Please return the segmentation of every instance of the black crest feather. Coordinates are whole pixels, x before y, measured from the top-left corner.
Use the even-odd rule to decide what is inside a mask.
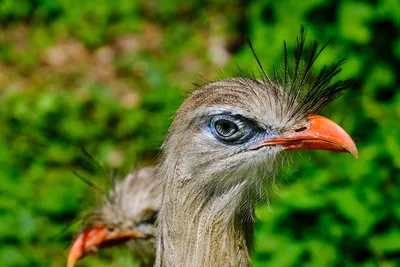
[[[338,62],[322,68],[317,75],[312,75],[311,70],[316,60],[330,42],[330,40],[320,48],[318,42],[313,41],[308,49],[306,46],[306,31],[303,25],[300,29],[300,34],[297,38],[297,45],[293,52],[293,59],[288,59],[289,55],[286,43],[284,40],[284,58],[282,74],[279,76],[279,70],[275,69],[273,80],[268,76],[261,63],[250,41],[249,46],[257,62],[263,83],[271,85],[269,88],[275,91],[274,93],[282,102],[280,106],[287,115],[288,120],[299,119],[305,118],[308,114],[316,114],[329,103],[340,96],[344,90],[354,86],[355,79],[349,79],[332,82],[332,80],[340,71],[345,59],[338,60]],[[281,92],[282,88],[286,93],[282,96]]]

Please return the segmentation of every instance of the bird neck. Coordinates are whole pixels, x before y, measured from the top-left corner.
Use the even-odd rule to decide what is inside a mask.
[[[254,207],[250,205],[244,205],[242,200],[247,187],[245,183],[235,185],[221,192],[210,193],[206,188],[199,188],[198,184],[191,179],[180,179],[176,177],[163,173],[165,178],[164,198],[158,218],[158,233],[156,266],[191,266],[195,267],[206,266],[250,266],[250,257],[249,252],[253,234],[253,221]]]

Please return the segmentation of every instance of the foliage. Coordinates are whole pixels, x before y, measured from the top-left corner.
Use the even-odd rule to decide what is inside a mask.
[[[205,82],[198,74],[210,80],[220,78],[219,72],[228,77],[237,74],[237,63],[242,69],[255,70],[256,64],[245,42],[246,37],[251,40],[266,69],[270,71],[282,61],[283,39],[293,45],[301,23],[307,26],[309,38],[332,42],[317,62],[317,68],[347,56],[341,77],[356,76],[360,83],[324,111],[329,117],[338,122],[357,140],[360,157],[357,161],[348,155],[323,152],[303,152],[279,177],[279,191],[271,197],[270,208],[259,207],[256,229],[256,250],[253,256],[255,266],[398,266],[400,262],[400,96],[398,88],[400,73],[400,2],[395,0],[361,1],[342,0],[258,1],[169,1],[43,0],[5,0],[0,2],[0,18],[2,33],[0,38],[0,135],[0,261],[2,266],[61,266],[65,265],[66,249],[77,226],[66,228],[84,210],[97,202],[91,189],[73,175],[75,170],[106,189],[108,180],[82,152],[81,147],[85,148],[108,169],[118,168],[122,177],[134,164],[144,165],[153,163],[174,111],[179,105],[186,91],[192,89],[192,82]],[[125,252],[106,251],[97,257],[87,257],[80,266],[136,266]]]

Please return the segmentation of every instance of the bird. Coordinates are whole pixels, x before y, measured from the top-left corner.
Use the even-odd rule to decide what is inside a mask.
[[[331,120],[318,114],[324,106],[341,95],[344,90],[353,86],[355,79],[333,80],[340,71],[344,60],[322,68],[315,76],[311,71],[313,64],[329,42],[321,47],[317,42],[312,42],[310,46],[306,46],[306,32],[302,26],[291,60],[284,41],[284,67],[275,71],[273,76],[268,76],[250,44],[257,63],[260,75],[224,79],[208,83],[198,88],[189,94],[175,114],[173,121],[166,135],[159,160],[154,174],[163,180],[163,197],[157,220],[156,261],[154,267],[168,267],[251,266],[250,254],[252,246],[255,206],[268,198],[268,185],[274,182],[277,171],[285,159],[286,150],[316,149],[350,153],[357,158],[358,152],[354,142],[345,130]]]
[[[254,209],[257,204],[268,199],[268,185],[274,183],[276,174],[285,159],[286,150],[317,149],[350,153],[357,158],[358,151],[351,137],[336,123],[318,114],[323,107],[341,95],[343,91],[354,84],[354,79],[332,81],[340,71],[344,60],[322,68],[317,75],[312,75],[311,69],[315,61],[329,42],[320,48],[317,42],[312,42],[309,50],[305,46],[305,29],[301,28],[292,60],[289,60],[285,41],[283,68],[274,72],[273,80],[267,75],[251,44],[250,46],[258,65],[260,77],[242,73],[241,77],[225,79],[205,84],[191,93],[177,111],[161,148],[162,152],[157,165],[150,176],[160,181],[159,206],[153,210],[157,226],[152,225],[152,238],[156,236],[155,246],[152,251],[156,256],[155,266],[251,266],[250,254],[253,244]],[[90,224],[80,234],[72,247],[68,263],[72,263],[101,243],[121,238],[128,238],[136,243],[139,250],[145,234],[136,230],[133,234],[126,231],[105,239],[104,224]],[[114,205],[111,209],[122,210],[118,214],[129,214],[131,209],[138,210],[134,201],[128,201],[129,197],[122,197],[131,204]],[[135,195],[123,189],[124,196]],[[114,197],[118,198],[119,191],[115,190]],[[122,205],[130,208],[121,209]]]
[[[116,182],[110,193],[100,206],[91,210],[85,214],[81,220],[81,228],[71,247],[67,260],[67,267],[73,267],[77,261],[92,252],[96,252],[100,248],[114,246],[126,245],[132,252],[140,262],[142,267],[153,266],[155,258],[155,245],[156,227],[154,223],[161,204],[162,192],[161,179],[153,175],[154,171],[154,167],[145,167],[140,169],[131,171],[124,179]]]

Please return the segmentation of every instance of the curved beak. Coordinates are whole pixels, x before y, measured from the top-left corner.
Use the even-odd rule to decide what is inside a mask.
[[[269,145],[280,145],[284,147],[284,150],[311,149],[327,150],[341,152],[349,152],[356,158],[358,158],[358,152],[355,144],[347,132],[334,122],[322,116],[316,115],[311,115],[307,118],[307,122],[303,125],[287,132],[281,136],[271,139],[263,141],[257,148]]]
[[[125,233],[123,234],[109,231],[106,227],[98,226],[83,232],[76,238],[72,246],[68,256],[67,263],[67,267],[73,267],[77,261],[85,256],[91,252],[96,252],[99,246],[114,241],[122,241],[128,239],[137,237],[141,237],[141,235],[134,232]]]

